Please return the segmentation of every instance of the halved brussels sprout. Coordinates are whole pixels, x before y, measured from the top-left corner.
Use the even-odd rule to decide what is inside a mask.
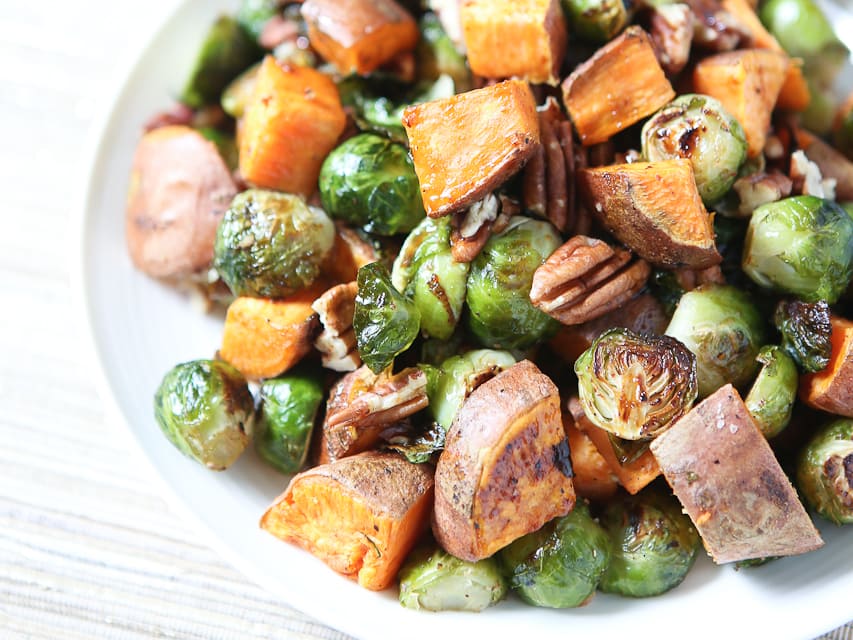
[[[324,161],[319,178],[319,189],[323,206],[330,216],[361,226],[367,232],[382,235],[393,235],[411,231],[425,216],[419,185],[412,161],[405,146],[373,133],[363,133],[348,139],[331,152]]]
[[[451,230],[449,216],[440,219],[425,218],[407,237],[394,263],[392,271],[392,281],[396,289],[412,298],[421,313],[421,329],[426,336],[445,340],[451,337],[461,316],[464,305],[469,264],[454,261],[451,251],[450,238]]]
[[[177,365],[167,372],[157,389],[154,398],[154,410],[157,423],[170,442],[186,456],[214,470],[225,470],[245,451],[255,416],[255,405],[245,377],[229,363],[213,360],[194,360]]]
[[[451,555],[439,548],[423,547],[413,553],[399,572],[399,602],[406,608],[433,611],[481,611],[505,598],[507,591],[507,583],[500,571],[498,564],[492,557],[475,562],[464,561]]]
[[[627,440],[639,440],[651,438],[661,433],[690,409],[697,396],[697,359],[685,345],[670,336],[641,336],[623,328],[614,328],[604,331],[575,362],[574,369],[579,381],[578,388],[580,402],[588,419],[610,433]]]
[[[840,525],[853,523],[853,419],[839,419],[830,422],[822,427],[812,438],[803,450],[796,469],[797,485],[808,504],[822,517]]]
[[[480,349],[451,357],[444,361],[439,368],[433,368],[427,392],[430,401],[429,409],[434,419],[445,431],[449,429],[457,413],[473,390],[485,381],[516,363],[516,359],[507,351]]]
[[[703,285],[682,295],[665,333],[679,340],[696,355],[699,397],[706,397],[728,382],[739,389],[751,381],[758,367],[756,357],[765,340],[765,326],[757,309],[746,292],[728,285]]]
[[[709,96],[697,94],[686,94],[678,97],[660,110],[645,123],[642,130],[642,154],[649,162],[686,157],[693,166],[696,184],[704,204],[710,206],[722,198],[731,188],[746,157],[747,145],[743,128],[718,100]]]
[[[260,388],[260,408],[253,436],[255,447],[261,458],[277,469],[285,473],[295,473],[301,469],[306,459],[317,413],[325,398],[323,386],[319,378],[305,371],[292,371],[280,377],[263,381]]]
[[[628,14],[623,0],[561,0],[561,4],[567,16],[572,30],[582,38],[593,43],[604,44],[617,35],[628,24]]]
[[[578,503],[569,514],[546,523],[541,529],[517,539],[496,554],[508,577],[510,587],[528,604],[541,607],[562,608],[578,607],[586,603],[594,594],[611,560],[611,544],[608,534],[592,517],[586,504]]]
[[[492,236],[472,263],[467,283],[466,301],[470,310],[469,328],[483,346],[498,349],[526,349],[543,340],[560,326],[555,320],[532,305],[529,296],[534,272],[563,242],[551,223],[516,215],[501,233]]]
[[[214,250],[214,266],[224,281],[235,295],[274,298],[286,297],[310,285],[320,274],[322,264],[333,246],[335,234],[334,224],[321,209],[309,206],[300,196],[259,189],[249,189],[236,195],[218,227]]]
[[[847,287],[853,274],[853,220],[842,207],[832,201],[808,195],[791,197],[758,207],[753,213],[747,231],[742,262],[743,269],[752,280],[762,287],[795,295],[808,302],[825,300],[830,304],[835,303]]]
[[[391,364],[396,356],[409,348],[416,338],[420,329],[420,313],[413,302],[394,288],[388,270],[382,263],[376,262],[362,266],[359,270],[357,278],[358,292],[356,297],[353,321],[358,350],[362,360],[375,374],[379,374]]]
[[[781,300],[777,305],[773,317],[774,323],[781,335],[781,346],[803,372],[812,373],[825,369],[829,362],[831,353],[831,338],[832,330],[829,305],[824,301],[808,303],[797,300]]]
[[[435,13],[427,12],[420,19],[419,24],[421,35],[416,51],[418,62],[419,77],[423,80],[434,81],[443,75],[449,76],[453,81],[457,93],[465,92],[473,88],[471,73],[464,56],[456,48],[444,29]]]
[[[631,597],[649,597],[664,593],[679,585],[693,566],[701,545],[699,535],[688,516],[683,513],[681,505],[676,498],[648,488],[639,494],[612,501],[606,505],[601,520],[602,525],[611,537],[612,547],[611,561],[601,580],[600,591]]]
[[[757,357],[762,366],[748,394],[743,400],[765,437],[771,438],[777,435],[788,425],[797,396],[798,382],[798,373],[794,361],[780,346],[767,346],[762,348]]]

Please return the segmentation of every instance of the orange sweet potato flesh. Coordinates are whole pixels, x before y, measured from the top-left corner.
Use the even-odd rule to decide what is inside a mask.
[[[571,453],[571,458],[573,473],[573,483],[577,496],[593,500],[605,500],[611,497],[618,491],[619,483],[610,466],[587,434],[579,429],[568,412],[563,412],[564,425]]]
[[[761,22],[755,10],[748,0],[722,0],[721,6],[750,30],[753,47],[784,53],[784,49],[772,34],[768,32]],[[811,94],[802,71],[801,61],[792,59],[778,97],[776,106],[781,109],[797,111],[803,111],[809,106],[811,99]]]
[[[692,165],[689,160],[679,158],[655,162],[640,162],[583,169],[577,173],[578,186],[585,205],[612,234],[638,255],[654,265],[666,268],[688,267],[694,269],[702,269],[721,263],[721,257],[716,248],[712,220],[704,206],[695,183]]]
[[[726,109],[743,127],[747,142],[748,157],[757,157],[763,150],[771,122],[771,116],[791,64],[789,58],[783,53],[766,49],[743,49],[709,56],[700,60],[694,68],[693,81],[694,90],[718,99]]]
[[[317,316],[311,305],[324,290],[322,285],[316,284],[285,299],[271,299],[248,297],[239,297],[232,301],[227,310],[219,356],[236,368],[248,378],[254,380],[270,378],[282,374],[296,364],[311,351],[313,345],[312,338],[316,324]]]
[[[432,217],[439,217],[463,210],[498,187],[519,170],[535,151],[539,140],[539,126],[535,100],[529,85],[522,80],[509,80],[449,97],[408,107],[404,112],[403,119],[426,212]]]
[[[801,376],[799,394],[802,401],[813,408],[848,417],[853,417],[853,322],[836,316],[831,318],[832,329],[830,362],[823,371]]]
[[[208,268],[212,260],[217,227],[237,190],[231,174],[213,143],[207,140],[198,132],[186,126],[173,125],[155,129],[145,134],[139,142],[134,153],[126,204],[126,243],[134,266],[150,276],[158,278],[181,278]]]
[[[299,546],[319,558],[335,571],[357,582],[367,589],[379,591],[391,586],[403,561],[428,528],[434,488],[432,466],[412,464],[394,453],[367,452],[307,470],[293,477],[286,490],[262,516],[260,526],[276,537]]]
[[[336,231],[335,240],[328,258],[323,265],[322,272],[335,281],[341,283],[356,281],[358,269],[367,264],[378,261],[381,257],[377,248],[364,239],[357,231],[339,220],[335,221]]]
[[[587,146],[603,142],[661,108],[675,97],[675,92],[658,62],[650,36],[640,27],[632,26],[598,50],[590,59],[577,67],[562,83],[563,100],[582,143]]]
[[[699,532],[706,550],[717,564],[751,559],[801,554],[822,547],[823,541],[782,468],[737,391],[730,385],[725,385],[695,407],[666,431],[653,440],[650,447],[660,466],[666,479]]]
[[[469,65],[474,74],[487,78],[502,78],[516,77],[535,84],[544,83],[555,85],[559,82],[560,67],[566,52],[568,35],[565,18],[559,0],[462,0],[459,7],[461,28]]]
[[[324,59],[334,64],[341,74],[346,75],[353,73],[365,75],[375,70],[398,54],[413,50],[419,39],[419,30],[413,17],[402,7],[392,0],[307,0],[302,4],[301,13],[305,20],[311,45]]]
[[[242,178],[253,186],[309,196],[315,192],[321,166],[325,158],[335,145],[345,128],[346,118],[336,86],[328,76],[311,68],[287,65],[276,61],[272,56],[266,56],[259,69],[252,96],[246,107],[239,135],[239,168]]]
[[[436,492],[432,528],[435,538],[446,551],[462,559],[473,561],[488,557],[517,538],[540,528],[545,522],[569,512],[575,503],[569,448],[561,417],[559,393],[553,382],[529,361],[523,360],[481,385],[470,394],[447,433],[445,449],[439,457],[436,469]]]
[[[614,450],[608,433],[591,422],[585,415],[577,397],[571,397],[568,402],[568,409],[574,419],[576,427],[587,436],[599,452],[620,484],[632,495],[637,493],[660,476],[660,469],[652,453],[648,449],[634,460],[622,464]]]

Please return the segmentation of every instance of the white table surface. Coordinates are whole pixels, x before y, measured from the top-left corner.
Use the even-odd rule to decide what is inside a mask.
[[[82,150],[101,98],[117,72],[122,59],[160,20],[174,0],[149,0],[143,3],[106,1],[0,0],[0,284],[0,638],[323,638],[336,640],[348,637],[292,609],[247,580],[202,543],[186,521],[159,496],[153,472],[136,451],[123,426],[107,415],[86,366],[87,358],[72,308],[70,227],[79,203]],[[853,639],[853,622],[824,638]]]

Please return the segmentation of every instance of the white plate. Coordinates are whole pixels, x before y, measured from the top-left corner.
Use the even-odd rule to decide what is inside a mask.
[[[167,496],[197,526],[201,535],[231,563],[289,604],[330,625],[358,637],[374,639],[482,637],[605,638],[648,636],[658,638],[691,637],[811,638],[853,620],[853,529],[820,524],[827,545],[817,552],[749,570],[716,567],[703,556],[681,586],[660,598],[633,600],[599,594],[585,608],[557,611],[532,608],[511,599],[481,614],[419,613],[402,609],[392,592],[372,593],[339,576],[311,556],[258,529],[259,515],[285,487],[286,479],[259,463],[250,451],[228,472],[213,473],[181,456],[161,434],[152,416],[152,395],[163,374],[179,361],[212,356],[220,341],[221,319],[199,315],[183,296],[133,270],[125,249],[123,211],[131,158],[143,122],[176,95],[198,43],[218,9],[231,9],[235,3],[224,0],[188,0],[177,7],[126,69],[93,142],[79,224],[78,294],[105,396],[162,479]]]

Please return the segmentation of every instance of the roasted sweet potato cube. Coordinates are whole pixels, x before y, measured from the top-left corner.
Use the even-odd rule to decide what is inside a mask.
[[[383,590],[392,584],[403,561],[427,529],[433,498],[433,473],[431,465],[414,465],[395,453],[367,452],[313,468],[294,476],[286,490],[265,512],[260,522],[262,528],[278,538],[297,545],[316,556],[334,570],[372,590]]]
[[[582,169],[577,175],[578,186],[585,205],[612,234],[638,255],[654,265],[667,268],[688,267],[694,269],[702,269],[721,263],[721,257],[716,248],[712,219],[703,204],[696,185],[692,166],[689,160],[679,158],[655,162],[639,162]]]
[[[346,118],[336,86],[328,76],[311,68],[280,64],[271,56],[267,56],[259,69],[253,93],[247,105],[239,134],[239,169],[244,180],[255,186],[308,196],[316,191],[319,172],[325,158],[334,147],[346,124]]]
[[[718,99],[729,112],[743,127],[747,142],[748,157],[755,157],[763,151],[771,121],[771,116],[788,72],[790,62],[787,54],[767,49],[742,49],[709,56],[700,60],[694,68],[693,87],[695,91]]]
[[[503,78],[515,77],[534,83],[548,83],[554,85],[558,83],[561,64],[565,55],[568,38],[565,19],[559,0],[462,0],[459,7],[461,26],[469,65],[474,73],[487,78]]]
[[[324,59],[332,63],[344,75],[355,73],[364,75],[370,73],[402,52],[413,50],[418,41],[419,33],[415,20],[403,7],[393,0],[305,0],[300,11],[305,20],[311,45]]]
[[[671,487],[699,532],[706,549],[716,563],[801,554],[822,547],[823,541],[787,477],[737,391],[730,385],[725,385],[704,400],[651,443],[650,447]]]
[[[832,328],[830,361],[826,368],[820,372],[803,375],[800,382],[800,399],[811,407],[847,417],[853,417],[853,322],[836,316],[831,319]]]
[[[434,535],[443,548],[454,556],[472,561],[488,557],[514,540],[539,528],[549,520],[567,513],[574,507],[575,499],[568,441],[562,424],[559,393],[554,383],[529,361],[523,360],[478,387],[470,395],[457,415],[447,435],[445,448],[439,457],[436,469],[436,493],[432,527]]]
[[[520,169],[535,150],[539,140],[539,126],[535,100],[529,85],[522,80],[508,80],[493,85],[445,98],[408,107],[404,112],[403,119],[426,211],[432,217],[440,217],[466,208],[502,184]]]
[[[619,132],[655,112],[675,97],[675,93],[657,59],[651,38],[642,28],[633,26],[601,48],[588,60],[576,68],[562,83],[563,100],[582,143],[587,146],[606,141]]]
[[[603,500],[612,496],[618,491],[619,483],[610,466],[587,434],[579,429],[568,412],[563,413],[564,426],[569,444],[573,473],[573,485],[578,496],[594,500]]]

